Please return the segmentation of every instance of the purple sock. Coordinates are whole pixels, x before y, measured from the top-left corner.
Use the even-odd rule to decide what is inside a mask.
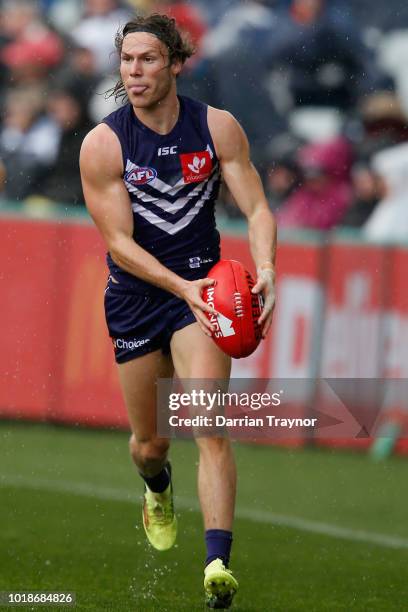
[[[141,476],[150,490],[155,493],[160,493],[164,492],[167,488],[170,482],[171,478],[171,472],[169,468],[169,462],[163,468],[160,473],[152,477],[147,477],[140,473]]]
[[[228,567],[232,542],[232,532],[230,531],[219,529],[211,529],[205,531],[205,536],[207,551],[207,555],[205,564],[206,566],[217,558],[221,559],[226,567]]]

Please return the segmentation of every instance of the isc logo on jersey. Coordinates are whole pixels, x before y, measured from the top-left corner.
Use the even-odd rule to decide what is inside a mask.
[[[184,183],[201,182],[210,176],[212,169],[212,162],[210,152],[208,150],[192,153],[180,154],[180,159],[183,173]]]
[[[148,183],[155,179],[157,175],[157,171],[151,167],[136,167],[131,170],[127,172],[124,177],[125,181],[133,185],[142,185]]]
[[[168,146],[158,148],[157,154],[158,156],[162,156],[173,155],[177,153],[178,146],[176,145],[170,147]]]

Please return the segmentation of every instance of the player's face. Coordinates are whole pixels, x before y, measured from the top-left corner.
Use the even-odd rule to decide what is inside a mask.
[[[120,71],[121,77],[130,101],[135,108],[148,108],[153,107],[166,97],[175,85],[175,78],[181,68],[180,62],[169,65],[169,57],[167,47],[157,38],[152,34],[141,32],[127,34],[123,41],[121,54]]]

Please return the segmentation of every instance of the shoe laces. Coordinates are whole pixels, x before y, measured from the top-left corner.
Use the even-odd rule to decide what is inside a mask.
[[[166,525],[172,522],[174,514],[173,502],[171,498],[160,501],[155,497],[146,496],[146,502],[148,510],[149,515],[152,522],[154,521],[157,525],[158,524]]]
[[[233,574],[231,570],[224,565],[225,564],[221,562],[219,565],[221,566],[217,568],[217,570],[214,569],[214,571],[218,571],[221,570],[231,575]]]

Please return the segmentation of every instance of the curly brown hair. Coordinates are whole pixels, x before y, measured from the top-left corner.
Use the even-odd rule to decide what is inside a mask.
[[[170,65],[179,60],[183,65],[186,60],[194,54],[195,50],[189,39],[181,34],[177,27],[175,19],[169,17],[163,14],[152,14],[148,16],[138,16],[126,23],[122,30],[118,31],[115,37],[115,47],[120,57],[124,39],[127,34],[138,32],[146,32],[152,34],[165,44],[169,53],[169,59]],[[114,96],[115,100],[119,98],[123,100],[127,97],[126,91],[123,83],[120,78],[113,88],[107,92],[107,97]]]

